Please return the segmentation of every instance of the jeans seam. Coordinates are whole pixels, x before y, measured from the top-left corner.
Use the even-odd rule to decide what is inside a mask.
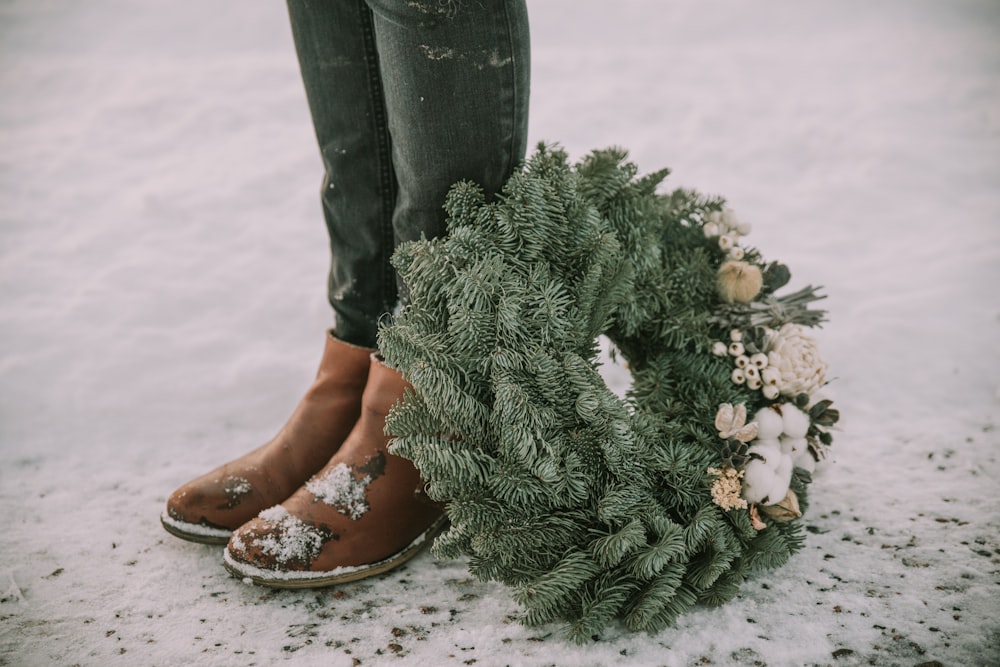
[[[365,17],[362,28],[365,47],[365,57],[369,81],[369,93],[373,114],[372,122],[377,143],[377,155],[381,197],[380,230],[382,241],[378,259],[381,266],[382,281],[381,308],[391,309],[396,299],[396,278],[387,249],[393,248],[394,233],[392,219],[395,206],[395,196],[393,192],[393,179],[391,169],[391,139],[389,135],[381,75],[375,37],[372,11],[363,1],[359,0]]]
[[[511,99],[508,152],[505,173],[509,175],[515,167],[515,149],[517,130],[517,123],[520,95],[518,87],[516,71],[519,63],[514,61],[517,57],[514,42],[514,32],[512,28],[508,3],[503,2],[503,16],[507,37],[508,52],[510,57],[510,66],[508,70],[510,79]]]

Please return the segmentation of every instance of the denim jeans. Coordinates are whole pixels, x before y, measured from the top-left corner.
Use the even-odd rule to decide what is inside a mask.
[[[334,315],[333,335],[349,343],[374,348],[379,320],[406,302],[406,289],[389,263],[395,246],[406,241],[439,236],[445,232],[444,199],[450,186],[461,179],[478,183],[490,198],[525,156],[529,84],[529,40],[525,0],[288,0],[289,15],[306,93],[325,170],[321,198],[332,254],[327,293]]]

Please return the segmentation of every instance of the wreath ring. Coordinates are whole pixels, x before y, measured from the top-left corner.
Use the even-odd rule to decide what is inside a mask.
[[[392,452],[412,460],[427,481],[427,495],[446,504],[451,527],[433,543],[439,557],[468,556],[472,574],[510,586],[530,625],[563,619],[572,640],[587,641],[618,618],[631,630],[657,631],[697,604],[721,604],[734,596],[747,575],[782,564],[803,542],[800,518],[814,465],[825,456],[839,414],[821,394],[827,368],[806,330],[822,323],[824,313],[808,306],[822,297],[812,286],[781,297],[775,294],[791,277],[787,268],[740,244],[749,227],[737,221],[722,199],[687,190],[656,194],[667,169],[641,177],[622,149],[597,150],[572,167],[561,149],[542,145],[490,203],[475,184],[457,183],[447,198],[448,236],[402,245],[392,260],[410,289],[410,303],[378,337],[382,354],[414,387],[388,417]],[[631,369],[633,385],[624,399],[612,393],[599,373],[597,337],[607,336]]]

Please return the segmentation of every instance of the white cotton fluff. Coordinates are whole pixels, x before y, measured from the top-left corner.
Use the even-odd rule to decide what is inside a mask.
[[[775,475],[775,483],[768,495],[770,505],[779,502],[787,495],[790,485],[794,464],[791,456],[783,455]]]
[[[799,453],[808,449],[808,442],[806,438],[802,437],[791,437],[784,434],[779,440],[783,454],[791,457],[794,459]]]
[[[763,440],[777,440],[783,432],[783,418],[777,411],[769,407],[765,407],[757,411],[752,420],[758,423],[758,439]]]
[[[805,450],[794,455],[793,458],[793,463],[794,467],[803,469],[812,474],[816,469],[816,462],[813,456],[806,447]]]
[[[761,458],[752,457],[745,467],[742,495],[748,502],[774,504],[786,496],[789,487],[792,469],[792,457],[782,454],[780,443],[776,440],[757,441],[749,449],[750,454],[755,454]]]
[[[752,460],[745,465],[742,489],[742,497],[751,503],[758,503],[768,497],[771,487],[775,485],[776,479],[775,471],[764,462],[759,460]]]
[[[805,437],[808,431],[810,424],[810,420],[808,415],[796,407],[789,404],[782,405],[783,434],[792,437]]]
[[[777,467],[779,459],[782,455],[780,441],[777,439],[767,439],[757,438],[749,448],[748,452],[755,461],[757,456],[762,458],[767,467],[774,469]]]

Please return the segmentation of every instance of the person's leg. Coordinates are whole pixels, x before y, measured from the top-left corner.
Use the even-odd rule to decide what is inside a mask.
[[[336,325],[328,334],[318,374],[286,425],[266,444],[180,487],[169,498],[161,520],[168,532],[188,540],[213,543],[228,543],[231,531],[290,496],[329,461],[355,425],[359,415],[379,316],[396,304],[396,277],[389,263],[393,240],[392,222],[395,188],[371,15],[363,0],[313,2],[289,0],[288,8],[302,73],[325,169],[322,201],[334,255],[328,285]]]
[[[464,178],[480,183],[488,195],[495,193],[524,156],[527,112],[528,60],[527,18],[522,1],[491,0],[443,3],[367,0],[373,11],[394,172],[398,186],[392,220],[395,243],[444,233],[444,197],[451,184]],[[233,533],[225,555],[226,567],[238,576],[251,578],[258,584],[280,587],[324,586],[369,576],[404,563],[441,523],[441,510],[417,499],[422,482],[411,462],[387,453],[388,439],[383,433],[387,410],[401,398],[406,384],[397,372],[373,358],[360,418],[344,444],[323,469],[279,507],[268,510]]]
[[[396,243],[444,234],[445,216],[442,206],[449,187],[462,179],[480,184],[488,198],[493,196],[522,161],[526,151],[530,69],[530,55],[527,11],[523,0],[427,0],[406,3],[399,0],[368,0],[373,14],[398,193],[392,220]],[[400,285],[400,293],[405,301],[405,287]]]
[[[397,299],[395,273],[389,262],[393,241],[392,217],[396,199],[396,187],[372,16],[363,0],[288,0],[287,4],[302,77],[324,169],[321,199],[331,247],[331,265],[328,282],[328,295],[334,318],[333,335],[352,344],[375,348],[378,317],[392,309]]]

